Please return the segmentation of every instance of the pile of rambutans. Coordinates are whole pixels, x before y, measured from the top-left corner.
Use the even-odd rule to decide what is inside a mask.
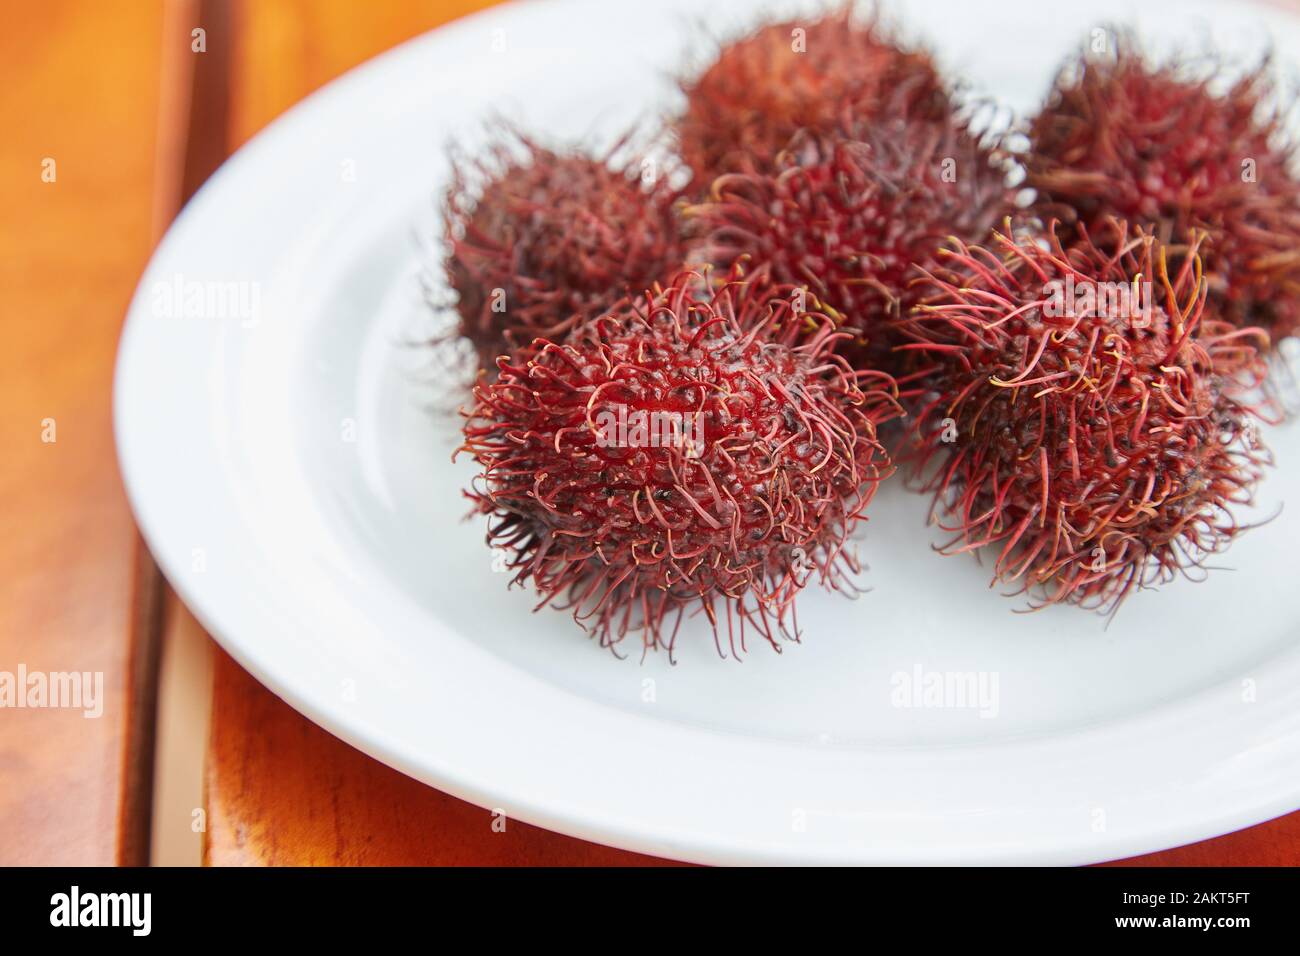
[[[932,519],[952,535],[942,552],[985,554],[996,583],[1040,606],[1065,602],[1112,612],[1131,593],[1181,575],[1197,577],[1243,528],[1237,507],[1248,505],[1269,461],[1256,422],[1274,418],[1269,358],[1279,339],[1300,329],[1300,187],[1268,63],[1236,75],[1201,62],[1150,61],[1132,36],[1115,33],[1062,68],[1040,112],[1026,123],[998,126],[995,113],[945,80],[928,51],[907,45],[878,19],[847,8],[809,20],[767,24],[720,47],[715,61],[682,80],[685,107],[671,125],[678,170],[617,149],[599,156],[543,145],[508,129],[483,157],[458,161],[446,201],[446,283],[454,294],[458,334],[479,367],[460,448],[479,472],[468,494],[513,582],[536,590],[540,605],[564,606],[606,647],[672,651],[683,618],[703,615],[722,653],[739,657],[753,633],[776,649],[799,636],[795,597],[810,584],[856,595],[860,570],[851,539],[880,483],[900,468],[933,497]]]

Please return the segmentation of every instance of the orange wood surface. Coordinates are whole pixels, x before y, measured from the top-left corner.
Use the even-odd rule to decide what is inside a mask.
[[[157,141],[163,63],[161,2],[94,4],[60,0],[6,5],[0,36],[0,320],[3,330],[0,365],[0,670],[103,672],[104,714],[95,720],[69,709],[0,709],[0,864],[137,862],[141,857],[141,814],[147,813],[147,767],[130,729],[152,719],[132,706],[148,700],[148,661],[133,674],[132,596],[137,539],[117,469],[110,425],[110,387],[116,344],[125,308],[154,243],[155,187],[170,160]],[[53,160],[53,182],[42,181],[45,159]],[[42,441],[46,419],[53,420],[54,442]]]
[[[213,725],[208,764],[208,809],[205,863],[221,865],[661,865],[662,861],[582,841],[507,819],[423,785],[379,763],[321,730],[257,683],[221,651],[215,660]]]

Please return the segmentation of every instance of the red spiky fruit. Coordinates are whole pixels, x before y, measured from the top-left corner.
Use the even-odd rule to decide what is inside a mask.
[[[865,122],[881,118],[942,116],[949,108],[949,94],[928,53],[902,47],[876,19],[859,20],[849,6],[818,18],[769,24],[723,47],[716,61],[695,78],[682,84],[688,106],[676,125],[680,156],[694,172],[697,191],[721,173],[768,168],[799,130],[825,131],[838,127],[846,115]]]
[[[1085,231],[1067,251],[1057,237],[997,235],[997,252],[955,244],[947,276],[929,278],[929,297],[905,323],[913,347],[937,364],[933,393],[918,415],[919,461],[945,517],[940,523],[957,536],[945,549],[953,553],[992,547],[994,582],[1031,593],[1036,603],[1068,602],[1111,611],[1134,589],[1204,569],[1204,558],[1225,548],[1239,531],[1232,507],[1248,503],[1269,455],[1259,446],[1248,398],[1265,372],[1257,348],[1267,339],[1260,329],[1239,329],[1206,311],[1206,289],[1195,245],[1170,270],[1171,252],[1148,235],[1129,235],[1122,223],[1115,223],[1096,244]]]
[[[446,202],[447,241],[446,274],[457,299],[459,334],[474,344],[481,366],[490,367],[496,357],[537,337],[562,335],[681,266],[683,254],[674,206],[677,194],[666,175],[645,176],[641,163],[615,161],[616,148],[604,157],[552,151],[515,134],[516,143],[505,139],[476,161],[456,163]]]
[[[691,257],[725,268],[739,262],[782,283],[805,287],[840,326],[855,333],[855,347],[847,353],[856,366],[882,368],[900,375],[906,371],[890,353],[889,327],[913,301],[912,283],[930,266],[947,236],[981,242],[1014,204],[1000,150],[993,143],[971,133],[963,120],[951,115],[943,122],[907,120],[874,123],[856,135],[800,133],[768,172],[724,174],[714,182],[710,199],[687,210],[703,238]]]
[[[807,578],[815,574],[827,587],[850,590],[857,566],[846,541],[890,465],[876,438],[876,423],[895,413],[895,402],[886,389],[864,390],[834,350],[837,336],[824,316],[791,316],[788,298],[750,283],[731,282],[710,296],[696,275],[681,274],[634,305],[593,321],[562,344],[540,340],[514,362],[501,358],[496,382],[478,384],[464,430],[464,444],[482,471],[470,495],[478,511],[491,516],[488,540],[508,552],[515,583],[531,582],[545,604],[561,602],[606,646],[616,647],[630,632],[641,631],[643,650],[672,647],[683,613],[699,609],[709,617],[717,640],[720,604],[732,653],[743,650],[747,622],[779,651],[778,637],[798,637],[792,602]],[[797,324],[820,322],[821,332],[794,340]]]
[[[1080,219],[1095,232],[1108,216],[1151,224],[1158,239],[1173,244],[1189,244],[1197,230],[1209,235],[1202,250],[1213,296],[1238,325],[1264,327],[1276,341],[1300,328],[1300,182],[1292,172],[1293,153],[1267,63],[1233,78],[1221,70],[1190,63],[1148,64],[1132,38],[1121,34],[1108,54],[1081,55],[1059,73],[1045,106],[1031,123],[1026,182],[1040,193],[1037,205],[1044,218]]]

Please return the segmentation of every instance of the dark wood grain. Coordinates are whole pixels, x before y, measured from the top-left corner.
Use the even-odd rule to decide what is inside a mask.
[[[4,335],[0,364],[0,670],[103,672],[105,699],[102,717],[90,719],[71,709],[6,709],[0,712],[0,864],[109,864],[142,860],[149,748],[138,735],[150,722],[132,701],[148,702],[149,647],[136,641],[136,627],[147,620],[149,595],[133,605],[138,541],[116,467],[110,417],[113,359],[124,312],[156,235],[154,185],[174,159],[157,141],[163,77],[163,7],[161,3],[97,4],[58,0],[7,6],[0,32],[0,59],[6,73],[0,92],[0,316]],[[54,160],[54,181],[42,181],[43,161]],[[46,419],[53,420],[55,442],[42,441]]]
[[[229,0],[164,0],[162,28],[162,69],[158,130],[158,164],[154,179],[155,240],[160,239],[167,224],[229,155],[228,132],[229,85],[231,64],[232,31]],[[145,865],[150,861],[159,683],[164,608],[176,599],[141,539],[137,539],[130,657],[128,662],[127,727],[119,833],[119,862],[125,865]],[[196,50],[195,29],[204,31],[202,50]]]

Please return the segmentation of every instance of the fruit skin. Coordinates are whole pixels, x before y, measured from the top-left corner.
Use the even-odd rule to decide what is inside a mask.
[[[876,438],[876,424],[898,413],[886,376],[856,376],[834,352],[838,337],[825,317],[794,313],[786,291],[736,279],[710,294],[697,274],[682,273],[628,307],[593,321],[562,343],[535,341],[526,360],[500,359],[497,381],[479,383],[466,416],[464,448],[481,470],[469,495],[479,513],[491,516],[488,541],[508,553],[514,583],[532,582],[542,601],[567,605],[602,645],[617,648],[630,632],[641,630],[643,650],[672,649],[683,614],[703,610],[723,653],[718,616],[725,618],[726,642],[734,657],[745,650],[745,626],[752,626],[778,651],[778,638],[798,639],[793,599],[813,573],[829,588],[854,592],[849,573],[859,570],[847,540],[891,465]],[[634,413],[679,412],[683,442],[608,441],[607,425],[621,405],[629,421]]]
[[[847,354],[855,367],[884,369],[901,378],[907,373],[888,330],[916,299],[912,286],[925,268],[931,268],[945,239],[954,236],[969,242],[981,242],[1013,207],[1014,191],[1008,188],[1004,154],[994,139],[972,135],[965,118],[951,113],[941,121],[898,120],[855,125],[832,133],[799,133],[768,172],[726,174],[714,181],[709,199],[686,209],[692,230],[703,237],[692,249],[691,259],[726,268],[739,263],[782,284],[803,285],[841,327],[854,332],[854,345]]]
[[[1202,251],[1213,297],[1227,316],[1243,327],[1259,325],[1271,333],[1273,344],[1300,328],[1300,183],[1292,171],[1294,155],[1268,61],[1234,79],[1212,64],[1172,61],[1157,66],[1146,62],[1133,36],[1120,32],[1110,54],[1079,56],[1060,71],[1045,106],[1030,124],[1026,184],[1039,192],[1036,207],[1044,219],[1080,220],[1095,233],[1109,216],[1151,225],[1157,238],[1166,244],[1186,245],[1197,231],[1207,235]]]
[[[556,152],[508,130],[484,157],[473,160],[456,159],[445,205],[447,282],[455,294],[459,335],[473,343],[480,367],[491,368],[496,357],[539,336],[561,336],[681,266],[683,249],[674,203],[679,196],[666,169],[644,177],[642,162],[614,159],[626,142],[620,142],[606,156],[594,158],[575,152]]]
[[[799,130],[824,131],[839,127],[847,116],[862,122],[910,116],[936,118],[950,110],[949,93],[927,52],[902,48],[876,19],[856,17],[851,4],[817,19],[794,20],[766,25],[723,47],[714,64],[681,85],[688,104],[676,127],[679,154],[695,176],[695,192],[702,192],[718,174],[766,170]],[[803,52],[795,51],[801,41]]]
[[[1205,571],[1204,558],[1225,548],[1240,530],[1231,507],[1248,503],[1270,457],[1258,443],[1251,403],[1266,373],[1258,351],[1268,340],[1260,329],[1239,329],[1206,311],[1206,289],[1195,244],[1180,257],[1148,236],[1115,222],[1095,243],[1086,230],[1068,250],[1055,235],[998,233],[997,252],[954,244],[947,273],[928,278],[928,297],[906,322],[911,347],[935,362],[931,394],[917,413],[915,467],[926,474],[945,528],[956,536],[944,549],[949,554],[994,547],[993,582],[1030,595],[1034,605],[1066,602],[1112,612],[1133,589]],[[1083,289],[1116,293],[1121,287],[1152,279],[1150,309],[1104,307],[1089,308]],[[1071,280],[1077,295],[1072,301],[1054,294]]]

